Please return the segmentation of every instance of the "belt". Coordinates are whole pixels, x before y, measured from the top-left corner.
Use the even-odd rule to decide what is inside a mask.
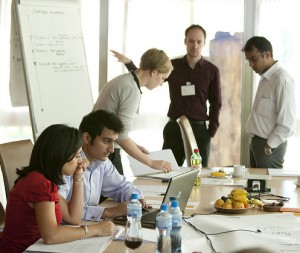
[[[252,134],[251,133],[251,138],[263,139],[266,140],[266,139],[256,135]]]
[[[193,124],[198,124],[203,125],[201,124],[206,124],[206,121],[197,120],[193,120],[189,119],[189,122]],[[174,122],[178,121],[176,120],[178,119],[169,118],[169,121]]]

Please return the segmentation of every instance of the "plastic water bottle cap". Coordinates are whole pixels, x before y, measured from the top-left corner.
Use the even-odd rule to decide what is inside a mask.
[[[136,193],[132,193],[131,198],[132,199],[138,199],[138,194]]]
[[[167,211],[168,209],[168,205],[166,204],[162,204],[160,208],[160,210]]]
[[[171,202],[171,207],[179,207],[179,202],[176,200]]]
[[[178,199],[174,196],[172,196],[169,198],[171,202],[174,201],[176,201]]]
[[[199,149],[195,148],[194,151],[194,153],[199,153]]]

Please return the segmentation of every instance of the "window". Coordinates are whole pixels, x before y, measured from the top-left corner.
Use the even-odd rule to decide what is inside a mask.
[[[184,0],[131,0],[127,1],[111,0],[109,18],[109,48],[124,53],[138,65],[139,59],[143,52],[152,47],[156,47],[162,49],[172,58],[185,55],[184,34],[186,28],[192,24],[199,24],[205,28],[207,33],[206,45],[202,54],[212,62],[219,67],[221,74],[223,105],[220,118],[220,127],[212,142],[212,150],[210,160],[210,166],[230,165],[239,162],[240,139],[241,89],[241,69],[243,58],[241,50],[243,42],[244,16],[244,5],[242,0],[231,0],[227,1],[215,0],[190,1]],[[141,144],[150,150],[160,150],[163,142],[162,133],[164,126],[168,119],[167,114],[169,104],[168,83],[152,91],[144,90],[141,101],[140,112],[134,123],[134,130],[130,135],[138,142],[142,140]],[[126,71],[118,61],[109,54],[108,59],[108,80]]]

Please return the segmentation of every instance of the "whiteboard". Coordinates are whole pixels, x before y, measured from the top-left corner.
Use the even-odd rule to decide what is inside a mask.
[[[35,139],[48,125],[61,123],[78,128],[81,121],[82,117],[92,111],[93,103],[82,32],[81,25],[80,9],[73,6],[67,7],[25,5],[17,4],[18,22],[27,89],[32,125]]]

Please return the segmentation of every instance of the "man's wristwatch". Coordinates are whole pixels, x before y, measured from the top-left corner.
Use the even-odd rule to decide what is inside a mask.
[[[271,148],[264,148],[264,151],[267,156],[271,155],[273,153]]]

